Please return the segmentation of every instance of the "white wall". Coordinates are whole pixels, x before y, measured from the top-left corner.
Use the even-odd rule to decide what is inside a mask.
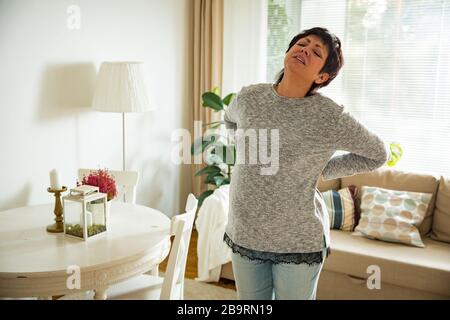
[[[70,187],[75,185],[78,167],[122,169],[122,114],[94,112],[90,108],[96,73],[102,61],[127,60],[145,61],[144,69],[151,96],[158,109],[150,113],[126,115],[127,169],[139,171],[141,177],[137,193],[137,203],[156,208],[171,216],[181,210],[190,183],[188,168],[172,164],[170,158],[172,130],[190,125],[186,114],[188,49],[188,0],[26,0],[0,0],[0,211],[20,206],[52,202],[52,195],[45,191],[49,185],[49,172],[53,167],[59,171],[62,184]],[[66,23],[69,16],[66,9],[71,5],[78,5],[81,11],[80,30],[70,30]]]

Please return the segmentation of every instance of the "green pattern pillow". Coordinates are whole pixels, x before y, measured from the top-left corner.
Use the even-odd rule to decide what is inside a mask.
[[[357,190],[356,186],[349,186],[337,191],[333,190],[329,190],[322,193],[322,196],[327,208],[329,215],[331,229],[337,229],[345,231],[353,231],[353,230],[357,223],[359,218],[359,213],[356,207],[356,198]]]
[[[355,230],[361,233],[368,238],[381,240],[389,242],[396,242],[419,247],[425,247],[420,235],[418,228],[423,220],[432,196],[432,193],[425,193],[405,191],[393,190],[376,187],[362,186],[361,203],[361,218]]]

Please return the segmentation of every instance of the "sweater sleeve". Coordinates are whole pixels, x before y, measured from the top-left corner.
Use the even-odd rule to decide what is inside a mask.
[[[356,119],[348,112],[345,111],[340,114],[340,117],[335,127],[336,146],[336,150],[348,151],[349,153],[333,157],[329,160],[322,172],[324,181],[340,177],[350,176],[355,174],[372,171],[384,165],[390,158],[389,146],[380,139],[376,134],[372,132]]]
[[[237,129],[238,117],[238,95],[236,95],[231,102],[230,105],[226,108],[224,117],[225,125],[227,129],[232,129],[236,130]]]

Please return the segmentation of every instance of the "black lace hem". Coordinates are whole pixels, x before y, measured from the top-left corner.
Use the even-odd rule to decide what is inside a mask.
[[[235,244],[233,242],[225,232],[224,236],[223,241],[232,249],[233,253],[237,253],[241,256],[249,259],[258,261],[265,262],[269,261],[275,264],[283,263],[286,264],[306,264],[310,265],[321,264],[323,263],[323,256],[322,252],[302,253],[281,253],[265,252],[248,249]],[[328,250],[327,251],[327,257],[328,255]]]

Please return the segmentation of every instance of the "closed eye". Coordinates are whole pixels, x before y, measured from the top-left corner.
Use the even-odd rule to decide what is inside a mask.
[[[318,53],[317,51],[313,51],[315,55],[319,57],[320,58],[322,58]],[[301,46],[299,47],[303,47],[306,45],[304,44],[298,43],[297,45]]]

